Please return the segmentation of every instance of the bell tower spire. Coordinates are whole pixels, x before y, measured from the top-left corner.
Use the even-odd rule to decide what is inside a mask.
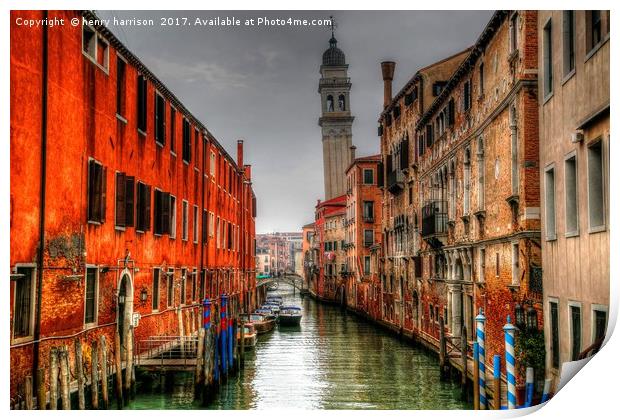
[[[329,47],[323,54],[320,69],[321,77],[318,91],[321,97],[321,115],[319,122],[322,133],[325,196],[326,200],[345,194],[345,172],[351,162],[352,130],[352,125],[354,118],[351,114],[350,103],[350,94],[351,84],[344,52],[337,47],[337,42],[334,35],[335,21],[331,15],[331,37],[329,41]]]

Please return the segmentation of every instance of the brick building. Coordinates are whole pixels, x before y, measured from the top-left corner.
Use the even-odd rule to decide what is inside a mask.
[[[381,259],[382,287],[382,318],[397,328],[403,328],[405,332],[412,333],[418,320],[417,297],[420,263],[418,256],[420,245],[417,215],[419,208],[414,160],[415,146],[415,125],[458,66],[468,54],[468,49],[419,70],[414,75],[396,95],[392,98],[392,81],[395,68],[395,62],[385,62],[381,63],[384,86],[384,110],[380,116],[378,133],[381,138],[380,146],[382,159],[380,171],[384,173],[382,233],[382,255]]]
[[[533,11],[496,11],[470,52],[417,123],[415,163],[417,167],[421,230],[422,282],[419,289],[422,335],[437,339],[440,317],[445,318],[448,335],[461,338],[461,328],[466,326],[468,342],[474,339],[475,317],[480,309],[486,316],[486,347],[487,363],[491,363],[493,354],[504,354],[504,327],[508,314],[520,324],[524,310],[534,312],[535,328],[542,327],[542,291],[539,279],[541,266],[538,144],[537,45],[537,13]]]
[[[311,283],[309,291],[313,295],[323,300],[338,301],[344,297],[344,287],[340,274],[345,267],[345,253],[343,247],[345,236],[344,224],[346,211],[346,194],[324,201],[318,200],[315,211],[315,236],[314,240],[318,251],[318,257],[315,262],[318,272],[315,279],[316,283]]]
[[[315,278],[318,273],[318,253],[319,251],[316,239],[315,227],[315,223],[308,223],[302,227],[302,243],[303,265],[303,284],[302,289],[309,290],[312,284],[316,282]]]
[[[74,363],[73,339],[81,340],[86,353],[93,341],[105,334],[110,347],[118,330],[124,347],[133,323],[135,342],[153,335],[181,335],[193,332],[201,320],[201,300],[206,297],[214,298],[223,293],[231,295],[230,311],[249,310],[255,303],[254,229],[256,201],[251,184],[251,168],[243,162],[243,142],[239,140],[236,159],[230,156],[205,127],[152,72],[108,30],[96,21],[79,26],[29,27],[15,25],[16,19],[73,18],[97,19],[91,12],[65,11],[13,11],[11,18],[11,123],[11,216],[11,300],[10,375],[11,397],[16,396],[25,376],[47,366],[51,347],[67,344]]]
[[[538,17],[540,117],[540,159],[542,231],[542,244],[547,378],[554,379],[554,387],[557,387],[562,364],[597,351],[605,334],[608,319],[610,288],[609,258],[610,254],[609,223],[610,74],[609,11],[540,11]]]
[[[347,187],[346,202],[345,233],[344,245],[346,252],[346,258],[345,269],[340,273],[346,283],[345,287],[347,306],[368,314],[372,313],[376,315],[380,306],[379,256],[380,252],[382,212],[382,173],[379,173],[381,158],[380,154],[366,157],[355,158],[346,171],[346,183]]]

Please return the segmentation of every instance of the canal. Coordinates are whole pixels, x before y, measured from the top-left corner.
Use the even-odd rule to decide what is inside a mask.
[[[303,308],[301,327],[277,327],[271,332],[260,336],[255,351],[246,354],[245,368],[241,373],[229,378],[207,409],[252,409],[275,408],[337,409],[460,409],[471,408],[471,404],[460,400],[460,389],[458,383],[440,382],[437,358],[423,350],[401,341],[377,327],[335,307],[319,303],[307,297],[302,299],[289,286],[281,285],[278,291],[286,303],[297,304]],[[128,405],[129,409],[200,409],[200,403],[193,400],[193,374],[177,373],[167,381],[139,380],[136,398]]]

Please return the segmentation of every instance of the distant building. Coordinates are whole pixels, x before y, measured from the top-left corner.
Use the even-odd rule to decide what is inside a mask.
[[[598,10],[586,11],[538,11],[538,81],[540,124],[540,158],[542,233],[542,275],[544,299],[547,378],[553,378],[556,388],[563,363],[597,352],[607,329],[609,314],[610,276],[609,196],[610,102],[610,12]]]

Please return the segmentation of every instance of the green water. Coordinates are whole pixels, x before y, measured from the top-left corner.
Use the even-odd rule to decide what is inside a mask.
[[[276,408],[333,409],[460,409],[471,408],[471,404],[461,401],[458,383],[440,382],[437,358],[426,352],[403,342],[376,327],[334,307],[318,303],[309,298],[302,299],[281,285],[279,292],[286,302],[300,305],[304,309],[301,327],[276,328],[273,332],[260,336],[255,351],[246,354],[245,368],[241,373],[230,377],[207,409],[253,409]],[[201,409],[200,404],[193,400],[193,374],[177,373],[167,379],[154,377],[152,381],[143,380],[138,383],[138,396],[129,404],[129,409]]]

